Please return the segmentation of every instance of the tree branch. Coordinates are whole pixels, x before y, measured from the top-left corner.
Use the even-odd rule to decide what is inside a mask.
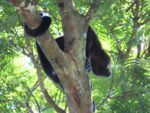
[[[122,58],[124,54],[122,50],[121,49],[120,43],[114,33],[114,28],[109,28],[111,29],[107,29],[112,33],[112,38],[114,38],[116,46],[116,48],[118,52],[120,58]]]
[[[70,82],[67,87],[69,88],[67,89],[63,89],[66,90],[67,94],[68,105],[71,113],[90,113],[91,111],[90,107],[91,107],[91,97],[90,87],[89,80],[86,73],[85,68],[85,56],[86,38],[87,28],[85,28],[85,24],[87,24],[88,25],[83,18],[83,16],[79,14],[73,4],[73,0],[56,0],[59,10],[62,22],[63,30],[64,34],[64,38],[65,52],[67,52],[70,58],[71,58],[69,63],[72,64],[70,68],[71,68],[72,72],[70,73],[71,75],[71,79],[69,75],[68,77],[69,81],[66,82]],[[82,104],[86,102],[86,106]],[[90,93],[84,93],[86,92],[90,92]]]
[[[87,24],[83,18],[76,10],[73,4],[73,0],[56,0],[60,12],[64,34],[64,40],[65,52],[62,51],[57,44],[50,34],[47,32],[40,36],[36,38],[37,41],[47,58],[52,65],[57,74],[60,81],[63,86],[67,98],[68,106],[69,104],[69,109],[71,113],[90,113],[92,112],[91,105],[92,107],[91,96],[91,90],[89,82],[89,79],[85,70],[85,62],[86,56],[85,58],[86,36],[86,28],[84,28],[84,25]],[[40,25],[41,19],[40,15],[39,14],[35,9],[36,4],[35,4],[29,3],[34,0],[28,0],[28,2],[25,2],[25,0],[21,0],[20,4],[15,4],[15,2],[20,0],[11,0],[24,18],[27,25],[32,29],[36,28]],[[59,113],[64,113],[64,111],[56,105],[52,99],[48,94],[47,90],[44,87],[43,81],[41,81],[42,79],[40,75],[41,73],[39,72],[40,68],[35,65],[35,67],[37,71],[39,84],[42,91],[48,101],[50,106],[54,107],[55,110]],[[33,63],[37,63],[34,60]]]
[[[40,106],[36,98],[30,89],[28,89],[29,92],[33,98],[36,104],[38,109],[38,113],[42,113],[41,112]]]
[[[139,27],[145,24],[150,22],[150,18],[148,18],[144,20],[144,22],[139,23],[138,26]]]
[[[126,13],[127,12],[135,5],[135,1],[126,9]]]
[[[64,76],[60,76],[67,72],[67,69],[71,66],[68,66],[69,62],[67,55],[63,52],[62,51],[57,44],[50,34],[47,32],[42,35],[36,38],[37,41],[47,58],[52,65],[58,75],[59,78],[62,82],[62,84],[66,82],[63,82],[64,78]],[[23,16],[26,23],[29,27],[33,29],[38,27],[39,26],[41,22],[41,18],[39,14],[36,10],[36,5],[34,1],[35,0],[28,0],[28,2],[27,2],[24,0],[21,1],[21,2],[18,0],[10,0],[10,1],[16,8],[21,14]]]
[[[44,96],[48,102],[48,104],[49,106],[54,108],[57,112],[58,113],[67,113],[65,111],[58,106],[57,105],[49,95],[46,89],[45,89],[43,81],[41,75],[41,73],[38,69],[37,71],[38,79],[40,88],[42,92],[44,95]]]
[[[33,51],[31,46],[30,41],[28,37],[24,38],[26,39],[27,49],[28,52],[30,56],[32,62],[36,70],[38,76],[38,80],[39,84],[41,90],[44,95],[44,96],[46,99],[50,107],[52,107],[59,113],[65,113],[65,111],[59,107],[58,107],[56,103],[55,105],[55,103],[49,95],[47,91],[44,86],[43,80],[41,76],[41,71],[37,61],[36,60],[33,54]]]
[[[100,1],[101,0],[93,0],[87,13],[85,16],[86,21],[89,22],[91,18],[92,16],[93,18],[94,13],[95,15],[96,10],[100,4],[99,5]]]
[[[73,1],[71,0],[56,0],[57,2],[57,6],[58,4],[60,14],[62,21],[63,30],[65,39],[64,38],[65,42],[64,40],[65,46],[65,51],[69,52],[69,53],[73,52],[74,55],[78,55],[80,53],[84,52],[85,48],[84,50],[80,48],[84,48],[80,46],[82,45],[85,45],[83,42],[85,42],[85,40],[84,41],[81,39],[85,39],[83,38],[80,37],[84,37],[80,35],[83,33],[82,27],[84,23],[84,21],[80,19],[83,17],[77,12],[77,11],[73,4]],[[67,21],[67,25],[66,23]],[[80,43],[82,42],[82,44]]]
[[[131,50],[132,46],[132,42],[137,32],[138,27],[139,15],[139,10],[140,6],[139,2],[141,2],[139,0],[135,0],[135,12],[133,12],[134,17],[133,18],[133,24],[132,31],[129,41],[127,43],[127,49],[125,53],[124,58],[128,57],[129,54]]]

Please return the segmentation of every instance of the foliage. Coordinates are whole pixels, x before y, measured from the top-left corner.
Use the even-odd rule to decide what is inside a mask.
[[[96,113],[150,113],[150,96],[149,92],[150,86],[149,87],[150,79],[150,53],[148,49],[150,46],[150,21],[144,21],[146,20],[150,20],[150,7],[149,0],[139,0],[140,6],[139,5],[138,17],[139,15],[138,21],[139,25],[137,26],[137,22],[135,19],[135,14],[136,4],[129,0],[110,0],[112,1],[101,0],[101,4],[93,18],[90,25],[94,28],[99,37],[99,39],[104,47],[111,57],[112,61],[111,70],[112,68],[112,75],[110,78],[98,77],[93,76],[92,71],[90,75],[92,84],[93,98],[96,103]],[[5,0],[1,0],[0,3],[0,54],[0,81],[0,113],[10,113],[31,112],[31,110],[35,112],[50,113],[56,112],[51,108],[49,107],[43,96],[41,92],[37,81],[36,70],[35,70],[29,55],[27,53],[26,43],[24,37],[24,33],[23,33],[21,17],[19,17],[14,8]],[[53,22],[50,31],[54,36],[62,35],[61,21],[55,2],[45,0],[41,0],[38,6],[39,10],[45,10],[51,13]],[[62,91],[58,88],[48,79],[43,76],[45,85],[49,93],[58,105],[64,108],[66,107],[65,98]],[[90,0],[76,0],[75,3],[79,12],[85,14],[88,9],[90,4]],[[31,42],[34,52],[35,57],[37,58],[34,43],[33,45],[34,40],[31,40]],[[129,55],[127,50],[129,49]]]

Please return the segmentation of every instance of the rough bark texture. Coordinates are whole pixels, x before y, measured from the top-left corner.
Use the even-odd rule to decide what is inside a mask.
[[[56,2],[59,8],[61,19],[62,17],[62,22],[64,34],[65,40],[64,38],[65,48],[65,52],[62,52],[59,48],[55,41],[50,34],[46,32],[46,33],[41,36],[36,38],[37,41],[48,59],[51,63],[55,70],[64,88],[64,91],[66,95],[70,113],[92,113],[92,111],[91,89],[89,81],[89,79],[85,70],[85,51],[86,39],[84,36],[86,30],[88,26],[88,23],[91,17],[91,14],[95,11],[93,6],[98,3],[98,0],[93,0],[93,2],[89,11],[86,16],[81,15],[78,13],[73,5],[73,1],[71,0],[56,0]],[[10,1],[16,8],[24,18],[25,21],[30,28],[35,28],[40,25],[41,19],[38,13],[35,8],[37,1],[31,0],[10,0]],[[44,93],[47,98],[49,96],[48,95],[45,91],[44,86],[42,92]],[[56,108],[58,106],[52,106]],[[53,101],[48,99],[47,99],[49,101]],[[59,110],[61,111],[61,109],[57,108]]]

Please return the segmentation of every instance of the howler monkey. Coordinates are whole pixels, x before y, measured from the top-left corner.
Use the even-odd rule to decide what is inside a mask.
[[[99,41],[97,36],[94,31],[93,31],[91,27],[89,27],[87,32],[86,47],[86,62],[85,67],[88,72],[92,69],[93,73],[96,75],[101,76],[101,75],[105,76],[109,76],[110,74],[109,66],[110,62],[110,59],[106,52],[103,49]],[[30,36],[35,37],[39,36],[46,32],[48,30],[49,26],[51,23],[51,18],[46,14],[48,13],[40,13],[41,19],[42,17],[42,21],[41,23],[37,28],[33,29],[29,28],[26,23],[24,26],[25,32]],[[59,84],[60,84],[60,82],[56,73],[51,64],[48,60],[40,47],[36,41],[36,43],[37,50],[41,63],[41,64],[46,74],[55,82]],[[61,50],[64,51],[64,36],[62,36],[58,38],[57,37],[56,41]]]

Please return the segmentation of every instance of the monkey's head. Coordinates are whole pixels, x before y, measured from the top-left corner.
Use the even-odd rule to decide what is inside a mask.
[[[99,51],[99,53],[95,53],[91,55],[91,60],[92,70],[95,75],[102,76],[106,76],[107,77],[111,75],[110,68],[110,58],[104,50],[100,50],[102,51]]]

